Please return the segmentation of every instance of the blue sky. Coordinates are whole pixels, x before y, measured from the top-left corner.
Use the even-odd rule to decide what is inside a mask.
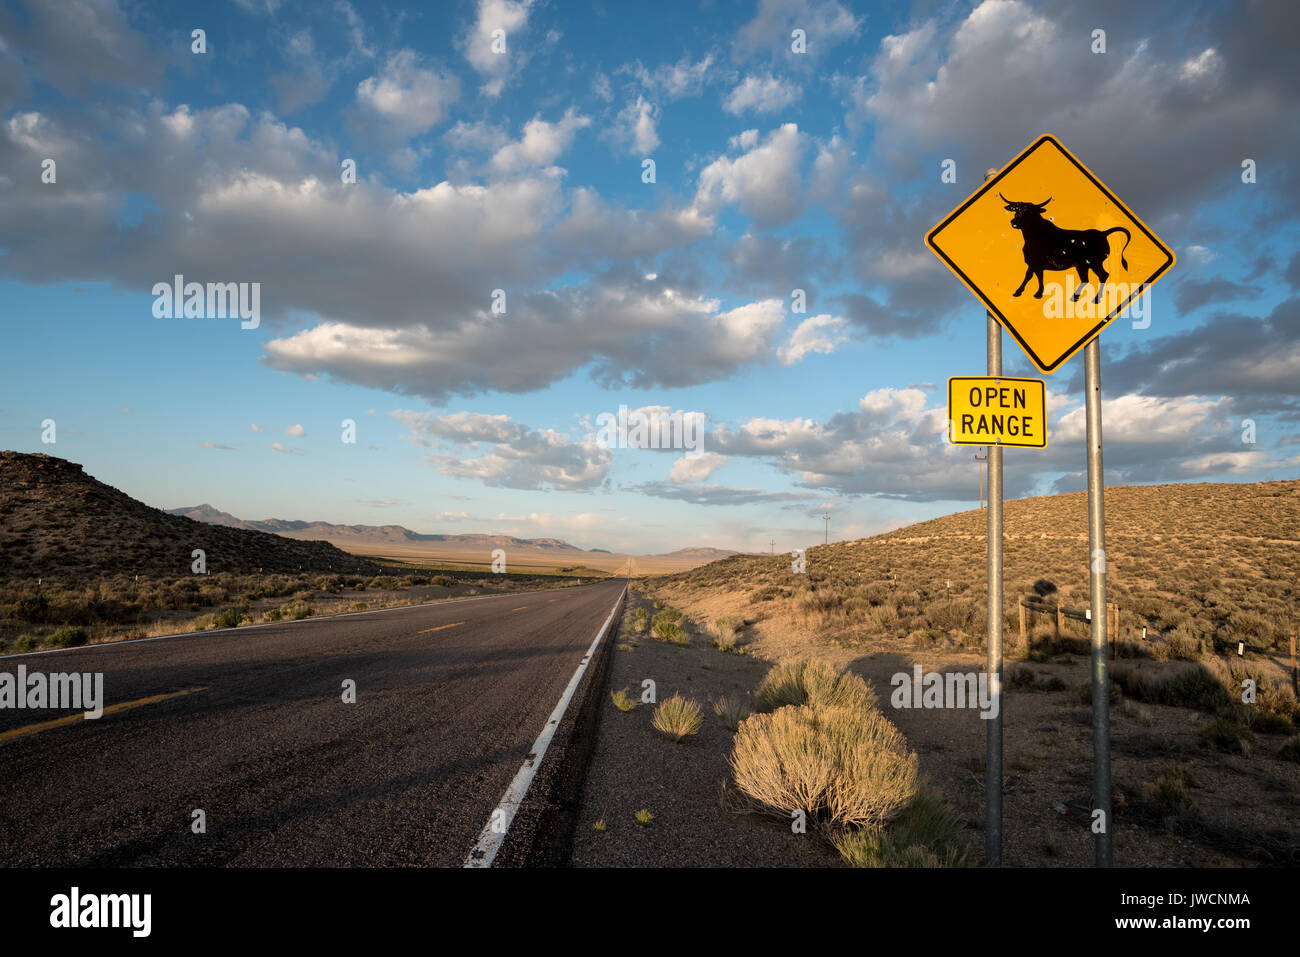
[[[1056,134],[1178,253],[1178,267],[1152,291],[1149,328],[1119,318],[1102,334],[1107,482],[1251,481],[1300,477],[1300,262],[1296,240],[1300,84],[1287,47],[1300,18],[1289,4],[847,3],[796,0],[638,5],[489,1],[448,4],[215,2],[200,9],[108,0],[42,4],[0,0],[0,445],[61,456],[154,506],[211,504],[240,516],[401,525],[428,532],[498,532],[643,553],[696,545],[762,550],[819,543],[827,507],[835,538],[858,536],[975,505],[974,450],[943,443],[945,378],[983,372],[983,309],[923,246],[924,233],[1038,134]],[[1082,489],[1081,358],[1049,377],[1049,449],[1007,451],[1009,496]],[[232,318],[156,318],[152,287],[178,273],[190,281],[260,283],[260,325],[247,330]],[[596,418],[621,406],[704,421],[703,452],[605,448],[594,437]],[[1006,374],[1036,374],[1008,336]],[[357,442],[341,441],[343,419],[357,422]],[[943,160],[956,161],[957,183],[941,181]],[[42,443],[43,420],[56,421],[56,442]],[[505,291],[505,314],[491,312],[495,289]]]

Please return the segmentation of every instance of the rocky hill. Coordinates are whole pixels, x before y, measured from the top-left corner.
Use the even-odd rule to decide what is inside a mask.
[[[47,455],[0,451],[0,580],[41,578],[48,581],[77,582],[117,574],[163,577],[190,575],[194,549],[204,550],[208,573],[296,572],[300,571],[374,573],[377,567],[322,541],[299,541],[253,530],[206,523],[151,507],[85,473],[79,464]]]

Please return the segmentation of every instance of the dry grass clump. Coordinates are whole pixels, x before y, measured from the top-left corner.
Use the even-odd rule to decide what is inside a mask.
[[[631,711],[640,703],[638,699],[628,694],[627,687],[611,693],[611,697],[614,704],[620,711],[625,712]]]
[[[723,695],[713,704],[714,712],[728,729],[734,732],[738,730],[739,725],[750,715],[751,709],[745,702]]]
[[[653,726],[676,742],[680,742],[684,737],[696,734],[700,729],[702,722],[702,711],[694,701],[684,698],[679,694],[674,693],[671,697],[660,703],[653,714]]]
[[[754,714],[739,725],[731,761],[738,789],[764,807],[787,815],[801,809],[814,819],[840,827],[879,826],[914,797],[917,787],[917,760],[900,733],[873,707],[813,707],[785,706],[769,714]]]
[[[1231,752],[1236,751],[1248,757],[1255,742],[1255,736],[1250,730],[1230,717],[1221,716],[1201,729],[1200,736],[1204,744],[1211,749]]]
[[[840,671],[820,660],[797,660],[779,664],[769,671],[760,685],[755,698],[754,710],[762,713],[771,712],[785,706],[809,705],[819,707],[872,708],[875,703],[875,696],[865,681],[856,675]]]
[[[690,645],[690,637],[682,626],[682,614],[676,610],[666,609],[656,613],[651,621],[651,630],[654,637],[660,641],[681,646]]]
[[[1188,789],[1195,784],[1186,767],[1174,759],[1169,762],[1154,781],[1145,783],[1142,788],[1144,796],[1153,809],[1163,816],[1167,816],[1191,809],[1194,805]]]
[[[1149,667],[1127,662],[1115,662],[1110,669],[1110,678],[1128,698],[1147,703],[1186,707],[1213,712],[1230,705],[1232,699],[1216,671],[1222,670],[1222,677],[1228,677],[1227,670],[1218,659],[1211,658],[1199,663],[1171,663],[1159,668]]]
[[[849,866],[869,868],[915,868],[968,867],[972,861],[971,847],[964,834],[961,822],[951,807],[931,792],[921,789],[889,827],[872,827],[841,831],[831,841]]]
[[[716,648],[721,651],[731,651],[736,647],[740,633],[744,626],[743,620],[736,616],[728,615],[722,615],[714,619],[712,629],[714,634],[713,643]]]

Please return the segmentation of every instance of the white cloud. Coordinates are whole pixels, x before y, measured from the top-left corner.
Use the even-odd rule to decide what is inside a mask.
[[[693,63],[687,55],[674,64],[663,64],[650,71],[638,61],[621,69],[626,72],[631,73],[648,92],[658,93],[671,100],[699,94],[708,78],[713,62],[713,55],[709,54]]]
[[[453,74],[427,66],[413,50],[405,49],[390,55],[380,72],[361,81],[356,90],[357,104],[362,113],[391,135],[405,137],[421,135],[443,120],[450,104],[459,98],[459,81]]]
[[[849,323],[844,318],[823,314],[807,318],[798,325],[787,341],[778,351],[778,359],[783,366],[791,366],[811,352],[827,354],[832,353],[838,345],[847,340]]]
[[[462,38],[460,45],[468,62],[485,80],[482,90],[487,97],[496,98],[500,95],[513,68],[522,58],[517,46],[517,36],[527,24],[532,0],[479,0],[475,20],[466,36]],[[506,53],[493,53],[493,33],[498,30],[504,31]]]
[[[736,115],[749,111],[761,113],[778,111],[795,102],[800,96],[800,89],[794,84],[786,80],[769,75],[760,77],[750,74],[732,90],[724,102],[724,109]]]
[[[457,413],[445,415],[398,410],[389,414],[411,431],[411,438],[429,440],[445,439],[474,451],[480,442],[490,444],[490,450],[481,455],[463,454],[459,456],[433,453],[427,458],[442,474],[458,478],[477,479],[487,486],[526,489],[586,490],[599,486],[609,470],[613,453],[590,439],[575,441],[568,436],[550,429],[531,429],[504,416],[473,413]]]
[[[300,424],[294,424],[286,429],[286,434],[295,437],[304,437],[307,433],[305,427]]]
[[[768,360],[785,313],[781,299],[762,300],[722,311],[717,301],[685,296],[671,287],[654,289],[608,279],[587,290],[568,289],[513,299],[508,320],[482,315],[449,331],[417,326],[400,329],[372,329],[341,322],[328,322],[267,343],[266,353],[272,367],[303,373],[325,372],[345,380],[441,400],[453,394],[472,394],[490,388],[517,393],[541,388],[577,369],[590,365],[592,377],[605,385],[680,386],[721,379],[738,367]]]
[[[699,175],[695,206],[707,211],[716,211],[722,204],[737,204],[743,212],[755,216],[763,225],[775,225],[795,218],[802,206],[799,164],[803,149],[803,138],[795,123],[786,123],[770,133],[765,141],[736,158],[720,157],[708,165]]]
[[[658,112],[652,103],[642,96],[638,96],[635,101],[630,101],[618,115],[612,129],[612,134],[617,141],[626,144],[631,154],[644,156],[652,152],[660,143],[656,128]]]
[[[578,131],[590,125],[590,118],[577,114],[571,106],[559,121],[550,124],[536,116],[526,124],[521,139],[502,146],[493,156],[490,163],[493,172],[500,176],[515,173],[525,169],[550,165],[568,149]]]
[[[754,17],[740,28],[733,44],[733,55],[738,61],[757,55],[783,59],[792,64],[817,58],[835,46],[855,38],[863,19],[854,16],[837,0],[760,0]],[[796,28],[804,30],[806,37],[806,50],[804,54],[793,54],[791,33]]]
[[[675,461],[670,472],[670,480],[675,484],[683,484],[701,482],[707,479],[719,468],[727,462],[727,457],[718,453],[706,452],[694,457],[686,456],[680,458]]]

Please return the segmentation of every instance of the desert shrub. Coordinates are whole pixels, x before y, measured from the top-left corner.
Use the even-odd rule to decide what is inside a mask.
[[[642,605],[635,608],[633,615],[635,619],[648,619],[648,612]]]
[[[725,695],[713,703],[714,712],[728,729],[734,732],[738,729],[740,723],[746,719],[750,713],[749,705],[738,699],[733,699]]]
[[[982,610],[978,604],[968,601],[946,600],[933,603],[927,611],[927,619],[931,625],[945,631],[959,630],[969,632],[976,628],[981,622]]]
[[[743,627],[743,621],[735,616],[724,615],[715,619],[712,628],[714,635],[713,643],[716,648],[722,651],[729,651],[734,649],[738,641],[739,633]]]
[[[365,602],[355,602],[350,606],[350,610],[355,611],[367,610],[369,605]]]
[[[682,617],[680,612],[666,610],[656,614],[652,620],[652,632],[655,638],[664,642],[684,646],[690,644],[690,638],[681,626],[680,622]]]
[[[456,579],[443,575],[433,576],[431,580],[432,584],[437,586],[450,588],[456,585]]]
[[[917,757],[907,749],[903,736],[873,707],[829,707],[787,706],[765,714],[754,714],[740,724],[730,760],[738,789],[761,807],[775,811],[787,820],[793,811],[802,810],[818,822],[844,827],[865,827],[883,824],[914,798],[917,790]]]
[[[654,727],[675,741],[681,741],[684,737],[695,734],[699,731],[702,721],[702,712],[698,704],[675,693],[671,697],[660,703],[655,709],[652,722]]]
[[[214,627],[224,629],[234,628],[238,626],[243,619],[241,614],[236,609],[227,609],[214,617]]]
[[[627,712],[637,707],[640,702],[637,698],[628,694],[628,690],[625,686],[624,688],[611,693],[611,697],[615,706],[622,712]]]
[[[898,606],[892,601],[885,602],[871,607],[867,614],[867,619],[876,630],[885,630],[891,628],[899,622],[900,616]]]
[[[1231,704],[1232,700],[1222,684],[1206,666],[1218,659],[1209,659],[1204,665],[1170,664],[1161,668],[1143,667],[1117,661],[1110,670],[1112,680],[1121,687],[1128,697],[1142,702],[1192,708],[1213,712]]]
[[[1274,631],[1272,623],[1261,614],[1251,611],[1241,611],[1230,615],[1225,625],[1220,631],[1220,637],[1233,646],[1238,642],[1269,647],[1273,644]]]
[[[1219,717],[1201,729],[1200,736],[1205,745],[1213,749],[1227,751],[1238,751],[1245,755],[1249,754],[1255,738],[1250,730],[1231,718]]]
[[[1021,690],[1032,690],[1036,683],[1036,675],[1031,669],[1023,667],[1013,667],[1007,674],[1008,689]]]
[[[57,630],[45,639],[44,643],[47,647],[58,648],[78,647],[86,644],[88,640],[88,634],[84,629],[77,627],[64,627]]]
[[[809,705],[821,707],[854,707],[869,708],[874,706],[874,694],[860,677],[837,669],[820,660],[796,660],[777,665],[769,671],[758,688],[755,699],[754,710],[761,713],[771,712],[788,705]]]
[[[647,629],[647,619],[643,617],[641,618],[635,618],[632,623],[633,631],[639,634],[644,634]]]
[[[1294,723],[1289,716],[1270,711],[1260,710],[1252,713],[1253,719],[1251,725],[1253,731],[1264,734],[1284,734],[1288,735],[1294,733],[1295,727]]]
[[[36,623],[44,621],[49,610],[49,603],[47,598],[43,595],[21,597],[12,607],[11,617],[29,622]]]
[[[1202,657],[1202,640],[1186,625],[1180,625],[1170,631],[1160,640],[1152,644],[1149,650],[1155,659],[1161,661],[1175,660],[1196,661]]]
[[[297,601],[297,602],[284,606],[281,610],[283,617],[293,620],[300,620],[311,616],[314,612],[310,605],[303,601]]]
[[[278,621],[285,617],[281,608],[272,608],[265,611],[263,616],[266,621]]]
[[[951,807],[934,794],[922,789],[889,826],[847,830],[835,835],[832,842],[849,866],[870,868],[965,867],[971,864],[972,852],[959,819]]]
[[[20,653],[30,651],[35,648],[37,643],[35,638],[29,634],[24,634],[15,639],[13,646],[13,650]]]
[[[1143,784],[1143,793],[1147,800],[1159,814],[1167,816],[1189,809],[1194,805],[1187,790],[1193,784],[1186,768],[1177,761],[1171,761],[1154,781]]]
[[[1123,689],[1115,680],[1108,680],[1109,700],[1111,705],[1117,705],[1123,701]],[[1077,691],[1077,696],[1081,704],[1092,705],[1092,679],[1078,686]]]
[[[772,585],[767,585],[755,590],[749,595],[748,600],[751,604],[764,602],[773,600],[780,597],[787,597],[789,593],[784,589],[778,586]]]

